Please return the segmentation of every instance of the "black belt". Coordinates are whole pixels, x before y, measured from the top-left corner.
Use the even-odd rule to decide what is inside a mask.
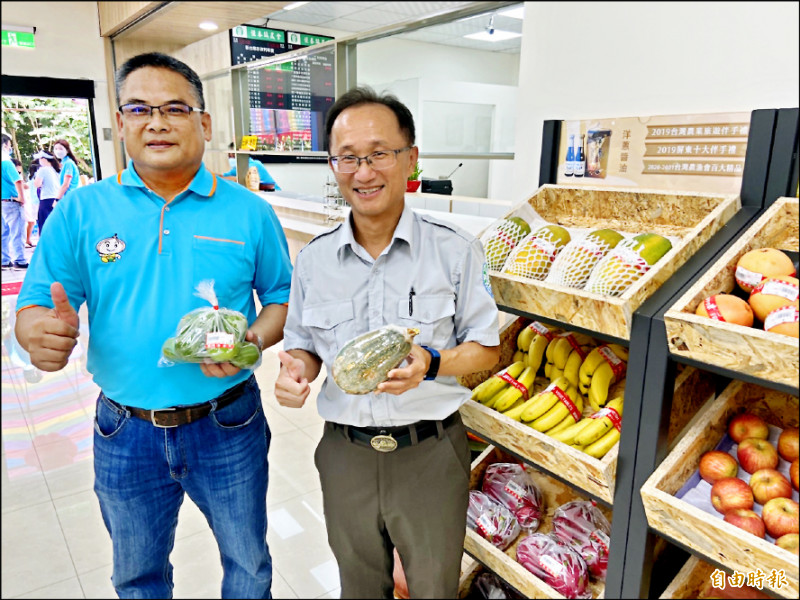
[[[11,198],[9,199],[2,199],[3,202],[17,202],[17,199]]]
[[[381,452],[389,452],[418,443],[425,439],[439,434],[440,430],[443,436],[443,430],[455,423],[459,413],[457,412],[440,421],[421,421],[404,426],[392,427],[358,427],[333,423],[329,423],[333,428],[342,430],[347,438],[352,442],[367,446]]]
[[[149,422],[157,427],[166,428],[171,428],[197,421],[207,416],[212,411],[212,402],[216,403],[216,408],[220,409],[230,404],[241,396],[250,380],[249,379],[227,390],[213,400],[200,404],[183,407],[174,407],[150,410],[140,408],[121,405],[106,397],[114,404],[134,416]]]

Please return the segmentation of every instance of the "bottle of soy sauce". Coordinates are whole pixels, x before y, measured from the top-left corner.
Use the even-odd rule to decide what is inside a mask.
[[[574,172],[575,163],[574,144],[574,135],[569,135],[569,141],[566,154],[565,167],[565,176],[573,176]]]
[[[573,171],[575,177],[583,177],[585,172],[585,154],[583,144],[584,146],[584,135],[581,135],[581,141],[577,149],[575,161]]]

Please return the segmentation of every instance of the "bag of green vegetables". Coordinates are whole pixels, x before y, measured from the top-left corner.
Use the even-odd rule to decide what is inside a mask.
[[[201,363],[208,359],[218,363],[228,362],[241,369],[255,369],[261,361],[261,353],[257,345],[245,340],[248,324],[246,317],[241,312],[219,307],[212,280],[203,280],[197,285],[195,295],[208,301],[211,306],[196,309],[188,313],[181,318],[174,336],[167,339],[162,346],[162,355],[159,361],[159,366],[172,366],[178,363]]]

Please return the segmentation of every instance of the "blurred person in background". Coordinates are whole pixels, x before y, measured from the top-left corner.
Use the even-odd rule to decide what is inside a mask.
[[[39,203],[38,190],[35,185],[35,174],[39,167],[38,162],[34,159],[28,167],[27,177],[23,176],[27,180],[24,187],[25,197],[24,209],[26,221],[26,236],[25,246],[32,249],[36,244],[32,241],[33,226],[37,224]],[[22,174],[20,165],[20,174]]]
[[[52,152],[59,161],[61,166],[60,173],[60,189],[55,200],[60,200],[69,192],[77,188],[80,183],[80,174],[77,165],[77,160],[71,149],[69,142],[64,139],[57,139],[52,146]]]
[[[250,156],[248,158],[248,169],[255,166],[259,174],[260,186],[261,191],[273,191],[281,189],[266,168],[263,163]],[[234,143],[229,143],[229,149],[228,158],[230,169],[220,176],[237,182],[237,169]]]
[[[60,182],[59,173],[61,166],[59,162],[54,156],[43,150],[34,155],[34,159],[39,160],[39,165],[34,182],[34,186],[38,189],[39,200],[38,215],[37,219],[39,230],[39,235],[41,239],[45,222],[51,213],[62,189]]]
[[[23,239],[24,235],[24,182],[11,157],[12,147],[12,137],[4,132],[2,138],[2,265],[3,269],[15,268],[22,269],[27,269],[28,265],[24,255]],[[12,263],[11,257],[12,253],[15,258]]]

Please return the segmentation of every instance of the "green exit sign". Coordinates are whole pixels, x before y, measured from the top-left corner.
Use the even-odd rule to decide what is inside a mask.
[[[2,30],[2,46],[26,48],[35,48],[34,33]]]

